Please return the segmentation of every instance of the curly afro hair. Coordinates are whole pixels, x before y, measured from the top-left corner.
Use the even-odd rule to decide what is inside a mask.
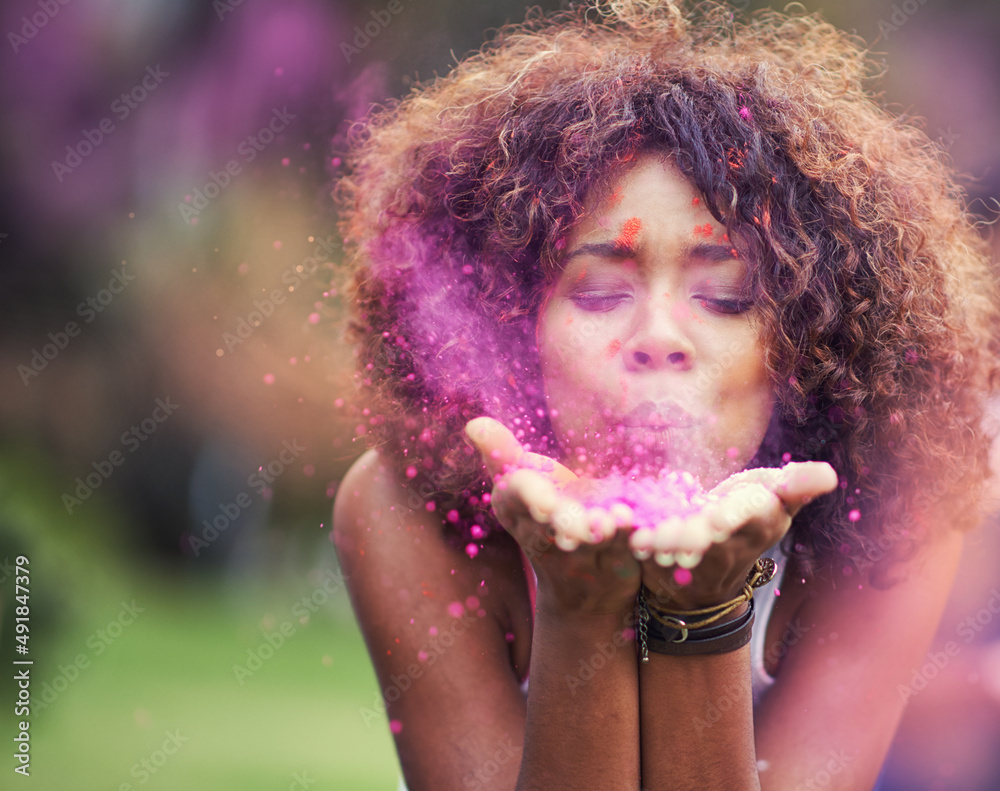
[[[764,12],[741,21],[720,3],[606,1],[507,27],[447,75],[422,86],[354,127],[348,174],[338,186],[343,209],[341,229],[355,281],[351,337],[358,347],[362,394],[371,413],[369,438],[414,493],[413,502],[439,508],[464,540],[481,538],[497,526],[482,498],[490,487],[483,466],[464,439],[463,424],[482,413],[499,418],[536,452],[555,453],[533,335],[544,290],[558,276],[564,236],[581,217],[585,198],[644,150],[666,151],[700,192],[710,212],[748,252],[753,295],[778,408],[764,445],[751,465],[780,463],[781,458],[826,460],[839,472],[842,488],[799,511],[784,546],[806,564],[873,563],[876,580],[932,530],[978,524],[978,494],[988,473],[984,404],[1000,378],[996,275],[943,155],[922,130],[879,107],[866,86],[879,70],[859,41],[816,17]]]

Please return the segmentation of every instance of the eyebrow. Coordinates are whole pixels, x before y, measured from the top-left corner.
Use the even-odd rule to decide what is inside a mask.
[[[636,257],[638,250],[633,246],[620,244],[616,242],[585,243],[567,254],[563,261],[567,262],[574,258],[587,255],[616,260],[623,260]],[[685,257],[690,258],[698,258],[711,262],[721,263],[736,260],[733,255],[734,246],[700,243],[692,246],[686,250]]]

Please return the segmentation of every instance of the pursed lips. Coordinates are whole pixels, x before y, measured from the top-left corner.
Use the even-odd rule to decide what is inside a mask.
[[[625,414],[619,423],[625,427],[656,431],[664,431],[674,428],[690,428],[696,424],[695,418],[689,413],[677,404],[667,401],[655,402],[648,400],[642,402]]]

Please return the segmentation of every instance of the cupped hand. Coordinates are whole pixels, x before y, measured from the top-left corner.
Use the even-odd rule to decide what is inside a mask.
[[[566,614],[630,613],[640,585],[640,565],[628,545],[632,516],[630,509],[623,505],[609,509],[584,507],[580,499],[590,484],[553,459],[524,450],[512,432],[496,420],[480,417],[467,423],[466,433],[481,453],[494,483],[491,498],[492,507],[500,523],[516,540],[535,570],[538,581],[539,606],[549,606]]]
[[[782,468],[759,468],[735,473],[710,491],[710,503],[692,516],[667,520],[653,528],[641,527],[633,532],[629,543],[636,557],[642,561],[642,582],[652,593],[656,605],[669,609],[696,609],[720,604],[737,596],[745,584],[748,573],[757,559],[784,536],[799,509],[814,498],[834,490],[838,484],[836,472],[825,462],[789,463]]]

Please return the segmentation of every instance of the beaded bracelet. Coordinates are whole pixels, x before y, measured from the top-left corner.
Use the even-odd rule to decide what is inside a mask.
[[[647,600],[645,585],[639,590],[637,621],[642,663],[648,663],[650,649],[655,653],[674,655],[710,654],[731,652],[746,645],[750,639],[754,617],[753,591],[771,580],[775,572],[775,562],[769,558],[758,559],[748,575],[743,590],[737,597],[720,605],[687,611],[668,610],[652,607]],[[749,604],[747,610],[733,621],[717,624],[719,620],[736,610],[744,601]],[[698,620],[691,620],[692,616],[705,616]]]

